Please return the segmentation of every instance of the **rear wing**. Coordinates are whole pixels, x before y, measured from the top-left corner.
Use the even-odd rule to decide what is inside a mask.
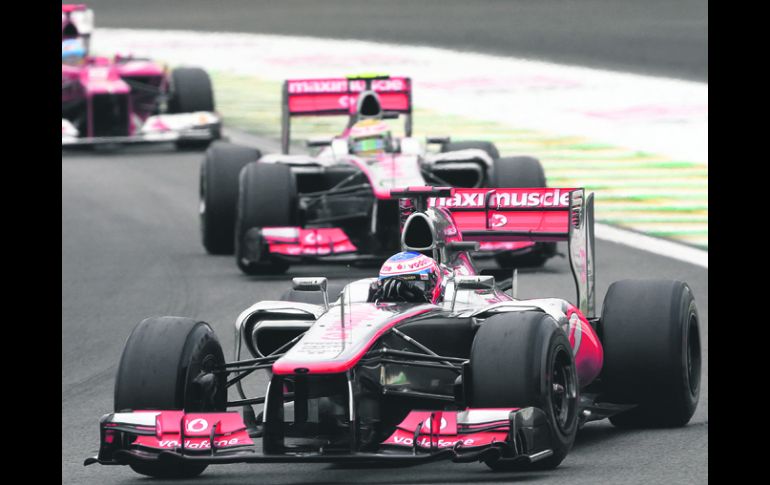
[[[586,317],[595,317],[594,213],[594,200],[593,193],[586,195],[584,188],[476,188],[472,189],[458,188],[451,189],[447,197],[447,188],[415,187],[391,192],[391,197],[411,198],[417,210],[434,208],[447,210],[463,240],[470,241],[522,241],[543,242],[566,241],[569,249],[569,260],[577,291],[577,306]]]
[[[307,79],[286,80],[283,86],[282,113],[282,153],[289,153],[291,118],[299,116],[349,116],[353,122],[357,113],[358,94],[369,89],[378,95],[384,118],[391,118],[405,115],[405,131],[407,136],[411,136],[412,122],[411,78],[405,77],[374,76],[362,77]]]

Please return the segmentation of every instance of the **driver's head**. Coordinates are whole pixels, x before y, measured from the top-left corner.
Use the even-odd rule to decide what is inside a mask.
[[[391,151],[392,141],[390,130],[387,124],[381,120],[371,119],[367,119],[356,122],[351,128],[349,135],[352,153],[361,156],[373,156]]]
[[[62,63],[70,65],[80,65],[85,58],[86,52],[85,45],[82,39],[78,38],[70,38],[62,40]]]
[[[425,303],[437,303],[441,295],[441,271],[436,261],[422,254],[414,252],[400,252],[388,259],[381,267],[378,280],[373,284],[370,301]]]

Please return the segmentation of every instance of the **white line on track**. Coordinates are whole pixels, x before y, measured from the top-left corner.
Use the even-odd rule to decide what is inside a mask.
[[[613,242],[693,264],[708,269],[708,252],[706,251],[671,241],[621,229],[616,227],[597,223],[595,226],[595,237],[602,240]]]

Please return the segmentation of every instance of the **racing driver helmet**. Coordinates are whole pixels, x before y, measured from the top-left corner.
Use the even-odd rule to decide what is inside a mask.
[[[435,260],[420,253],[408,251],[404,251],[396,254],[387,259],[380,269],[378,280],[372,284],[369,301],[427,303],[437,304],[442,293],[442,279],[441,270]]]
[[[62,41],[62,63],[70,65],[80,65],[84,60],[86,53],[85,46],[81,38],[70,38]]]
[[[389,127],[385,122],[375,119],[366,119],[356,122],[350,129],[349,136],[351,147],[351,152],[356,155],[363,156],[375,156],[392,150],[392,139]]]

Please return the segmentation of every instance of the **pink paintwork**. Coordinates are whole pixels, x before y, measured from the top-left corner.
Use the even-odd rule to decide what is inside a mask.
[[[138,59],[128,55],[116,55],[112,58],[88,55],[88,46],[93,23],[92,11],[84,4],[62,5],[62,40],[77,38],[82,40],[86,51],[86,56],[76,65],[62,63],[62,118],[66,118],[82,132],[77,133],[80,138],[89,138],[97,136],[94,125],[94,96],[104,95],[117,96],[125,96],[127,105],[126,122],[117,122],[117,132],[109,135],[127,137],[136,135],[144,122],[156,112],[158,95],[168,91],[168,73],[166,67],[159,63],[144,59]],[[134,91],[131,86],[132,81],[144,85],[147,89]],[[103,134],[112,130],[100,130]]]
[[[459,411],[411,411],[395,430],[381,445],[413,449],[415,434],[417,430],[417,447],[427,450],[452,447],[461,441],[463,449],[487,446],[495,442],[505,442],[509,429],[510,424],[507,418],[510,412],[515,411],[520,408],[480,409],[469,409]],[[487,414],[480,419],[474,418],[474,414],[479,415]],[[434,423],[432,417],[436,418]]]
[[[157,449],[177,449],[182,443],[182,439],[184,435],[184,447],[191,450],[200,449],[211,449],[211,431],[214,427],[214,444],[216,448],[229,448],[254,444],[249,436],[241,416],[238,412],[200,413],[186,413],[182,411],[165,410],[163,411],[138,411],[138,413],[155,413],[155,435],[138,435],[132,444]]]
[[[287,80],[286,87],[288,111],[293,116],[312,115],[316,116],[325,115],[355,114],[358,93],[365,89],[365,81],[361,80],[350,81],[346,78],[323,78],[319,79],[303,79]],[[377,80],[372,81],[372,89],[378,93],[383,110],[399,112],[408,112],[411,108],[411,80],[406,77],[390,77],[389,79]]]
[[[458,230],[464,235],[464,239],[488,242],[500,241],[506,243],[514,242],[559,241],[566,240],[568,233],[570,188],[539,188],[497,189],[481,188],[475,189],[455,188],[451,197],[429,199],[429,206],[448,209],[451,213]],[[489,209],[485,209],[485,200],[489,193],[493,193],[489,199]]]
[[[578,308],[570,304],[567,311],[567,317],[569,322],[568,337],[573,350],[578,381],[581,387],[588,385],[600,374],[603,363],[603,348],[595,331],[586,318]]]
[[[353,253],[358,250],[341,228],[315,228],[307,229],[299,227],[267,227],[262,229],[262,233],[271,253],[292,256],[322,256],[340,254]]]

